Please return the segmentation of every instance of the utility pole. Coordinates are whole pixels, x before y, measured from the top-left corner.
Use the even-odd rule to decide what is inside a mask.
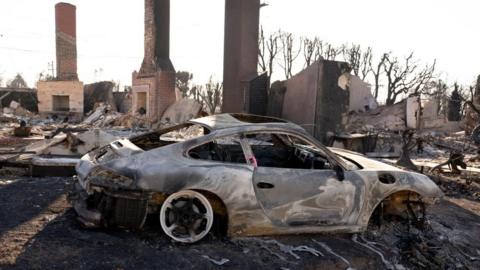
[[[53,61],[48,63],[49,69],[49,70],[51,73],[52,78],[56,77],[55,76],[55,70],[54,63]]]

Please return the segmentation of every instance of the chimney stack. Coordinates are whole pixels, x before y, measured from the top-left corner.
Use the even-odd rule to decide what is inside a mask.
[[[56,38],[57,78],[59,80],[65,81],[78,80],[77,69],[77,59],[76,36],[76,7],[72,4],[60,2],[55,5]]]
[[[144,57],[140,71],[143,74],[151,74],[158,70],[174,70],[174,69],[169,57],[170,27],[170,0],[145,0],[145,26]]]

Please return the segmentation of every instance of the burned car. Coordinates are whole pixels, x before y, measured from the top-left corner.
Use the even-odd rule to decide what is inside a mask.
[[[88,227],[113,226],[128,228],[141,228],[148,214],[158,215],[161,227],[166,234],[176,241],[190,243],[200,240],[214,228],[231,236],[243,236],[323,232],[359,232],[365,230],[373,216],[394,216],[419,221],[424,215],[424,206],[442,196],[442,192],[427,176],[402,170],[367,158],[360,154],[344,150],[325,147],[298,125],[274,118],[240,114],[220,114],[192,120],[186,123],[151,132],[128,139],[122,139],[84,155],[77,166],[77,177],[72,202],[81,223]]]

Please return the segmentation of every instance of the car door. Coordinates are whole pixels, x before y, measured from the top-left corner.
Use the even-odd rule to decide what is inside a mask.
[[[330,226],[355,224],[361,204],[360,196],[363,191],[363,180],[354,173],[345,172],[345,179],[340,180],[335,171],[331,169],[308,169],[296,168],[262,167],[260,161],[258,166],[254,169],[253,178],[253,184],[257,198],[265,213],[274,224],[282,226]]]

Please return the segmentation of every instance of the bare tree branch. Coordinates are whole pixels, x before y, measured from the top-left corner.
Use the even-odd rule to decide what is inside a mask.
[[[372,72],[374,79],[374,96],[378,101],[378,97],[380,88],[380,80],[382,73],[383,67],[386,60],[386,59],[390,53],[384,53],[376,65],[373,65],[373,62],[370,62],[370,71]]]
[[[273,74],[274,64],[275,61],[279,52],[278,41],[280,33],[279,32],[270,34],[267,39],[264,33],[263,27],[261,27],[259,39],[259,66],[262,72],[268,72],[269,77]]]
[[[301,50],[301,42],[299,47],[297,44],[296,46],[294,36],[290,33],[281,33],[280,38],[282,46],[282,60],[280,64],[280,65],[284,71],[285,78],[288,79],[292,77],[292,70],[293,64],[296,59],[299,55]]]
[[[260,68],[263,72],[266,72],[267,70],[266,59],[265,60],[266,52],[266,42],[263,29],[263,26],[260,26],[260,33],[258,43],[259,43],[258,46],[259,47],[258,52],[258,57],[259,59],[258,64]]]
[[[371,71],[370,66],[371,66],[373,54],[372,53],[372,48],[370,47],[368,47],[366,51],[362,53],[362,59],[361,59],[359,67],[360,71],[360,78],[363,80],[365,80],[370,73]]]
[[[313,61],[317,60],[316,55],[318,51],[318,46],[319,40],[316,36],[313,40],[308,38],[304,38],[303,41],[303,54],[305,61],[305,67],[306,67],[310,66]]]
[[[201,88],[198,92],[200,98],[205,108],[209,114],[215,114],[217,109],[221,106],[222,102],[222,91],[223,87],[221,83],[213,81],[212,77],[211,76],[209,82],[205,84],[205,89]]]
[[[387,82],[386,86],[387,94],[386,104],[390,105],[394,104],[398,97],[402,94],[412,93],[415,94],[420,94],[424,92],[429,82],[435,78],[435,73],[436,60],[431,66],[427,65],[420,70],[418,63],[414,58],[412,51],[404,60],[402,64],[397,57],[393,57],[387,53],[383,66]]]
[[[344,61],[345,61],[350,64],[350,66],[354,75],[358,76],[359,74],[361,58],[362,55],[360,45],[356,45],[352,44],[351,46],[345,45],[344,44],[341,48],[341,52],[343,56]]]

